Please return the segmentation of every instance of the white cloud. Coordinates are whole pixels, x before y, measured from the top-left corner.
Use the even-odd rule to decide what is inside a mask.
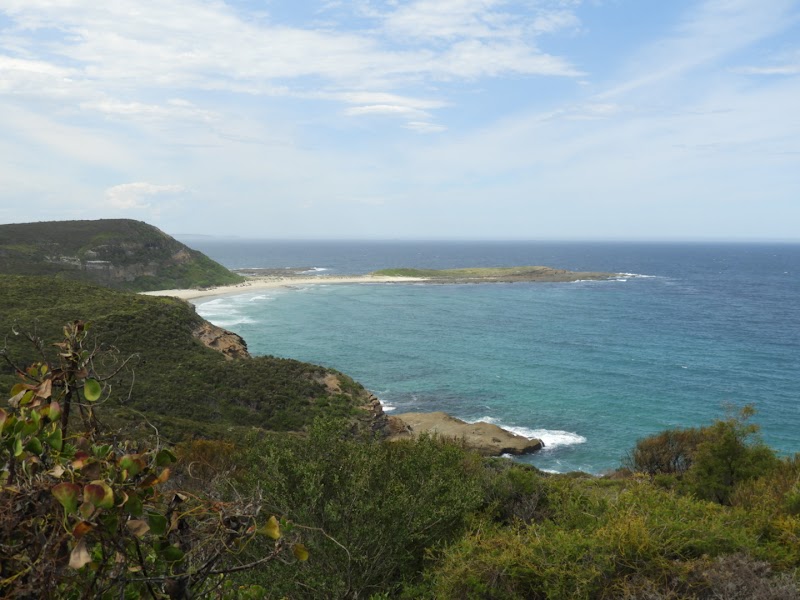
[[[736,70],[736,72],[747,75],[763,75],[768,76],[773,75],[784,76],[788,76],[800,74],[800,64],[795,65],[770,66],[758,67],[744,67]]]
[[[148,208],[152,205],[144,200],[159,195],[170,194],[176,194],[184,191],[184,187],[180,185],[157,185],[145,182],[134,182],[114,186],[106,190],[106,200],[111,207],[116,209],[124,210]]]
[[[350,108],[345,111],[348,116],[371,115],[396,115],[394,116],[424,115],[425,113],[407,106],[384,104],[379,104],[375,105],[367,105]]]
[[[328,85],[355,93],[380,93],[392,88],[407,87],[408,82],[521,73],[554,76],[575,76],[576,70],[563,58],[548,56],[536,47],[529,18],[499,10],[506,3],[495,0],[426,0],[406,5],[375,17],[376,27],[350,30],[319,29],[284,26],[264,20],[252,20],[223,3],[209,3],[196,0],[141,0],[133,7],[125,3],[97,3],[92,0],[53,3],[49,0],[8,0],[3,10],[16,26],[16,36],[5,38],[15,53],[42,57],[26,67],[28,78],[44,74],[51,80],[69,75],[73,92],[88,85],[95,93],[88,98],[87,108],[99,102],[133,107],[138,115],[146,102],[129,97],[135,88],[221,90],[270,95],[302,95]],[[416,39],[413,45],[389,43],[384,35],[386,31]],[[562,10],[556,20],[570,21]],[[5,60],[21,63],[22,59],[9,57]],[[70,64],[68,73],[60,64]],[[53,38],[51,30],[61,33]]]
[[[407,129],[425,134],[430,133],[439,133],[446,131],[446,127],[437,124],[424,121],[409,121],[405,126]]]

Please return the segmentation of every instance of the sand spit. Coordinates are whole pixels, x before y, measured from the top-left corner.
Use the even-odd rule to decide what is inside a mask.
[[[177,289],[142,292],[147,295],[175,297],[186,300],[191,300],[213,296],[222,296],[255,292],[261,290],[319,284],[353,284],[386,283],[401,283],[425,281],[425,278],[413,277],[378,276],[367,275],[351,276],[320,276],[299,277],[295,276],[281,277],[253,277],[239,284],[196,289]]]

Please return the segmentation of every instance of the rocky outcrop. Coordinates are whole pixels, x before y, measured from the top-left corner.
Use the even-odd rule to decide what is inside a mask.
[[[370,428],[373,433],[384,434],[389,433],[390,420],[383,410],[381,402],[376,396],[369,394],[367,403],[360,408],[368,413],[369,417]]]
[[[246,343],[243,338],[236,334],[207,322],[204,322],[192,332],[193,336],[200,341],[206,346],[218,351],[224,355],[226,359],[230,360],[246,358],[250,358]]]
[[[463,440],[466,446],[488,456],[498,456],[504,454],[520,455],[537,451],[543,447],[541,440],[528,438],[513,433],[493,424],[482,422],[468,423],[442,412],[430,413],[407,413],[389,416],[386,429],[389,441],[413,438],[425,433]]]

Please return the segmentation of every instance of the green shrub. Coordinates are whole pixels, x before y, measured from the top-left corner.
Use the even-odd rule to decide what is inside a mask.
[[[754,413],[753,407],[745,407],[739,414],[716,422],[706,429],[703,441],[697,446],[692,467],[686,474],[686,489],[699,497],[725,504],[730,504],[732,494],[737,484],[767,475],[779,468],[780,461],[774,451],[764,444],[758,436],[758,425],[746,422]]]
[[[623,462],[623,466],[633,471],[647,474],[652,476],[661,475],[682,475],[687,472],[692,465],[697,448],[707,434],[705,429],[688,428],[667,430],[651,436],[638,440],[633,450],[629,452]]]
[[[291,574],[268,566],[254,582],[267,581],[278,596],[303,590],[302,597],[332,598],[365,597],[372,593],[391,592],[403,581],[416,578],[421,571],[428,549],[455,539],[465,527],[470,516],[481,504],[480,475],[481,459],[454,444],[427,437],[414,441],[388,443],[369,438],[353,439],[345,422],[317,421],[306,436],[271,436],[264,439],[249,439],[244,458],[250,490],[261,491],[266,511],[284,515],[296,523],[301,523],[311,556],[307,567]]]

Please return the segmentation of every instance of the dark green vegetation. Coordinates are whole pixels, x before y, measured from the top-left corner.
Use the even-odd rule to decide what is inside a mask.
[[[133,220],[117,219],[111,220],[47,222],[0,225],[0,274],[39,275],[98,283],[117,289],[135,291],[199,287],[240,283],[243,279],[201,253],[191,249],[151,225]]]
[[[142,413],[168,438],[178,439],[194,435],[218,437],[237,434],[236,427],[258,426],[274,430],[300,430],[320,414],[348,417],[365,414],[355,407],[366,404],[369,394],[348,376],[317,366],[291,360],[268,357],[229,361],[220,353],[204,346],[192,334],[205,323],[188,303],[176,299],[136,295],[72,281],[41,277],[0,276],[0,348],[4,343],[17,364],[25,365],[40,358],[23,335],[12,335],[12,327],[23,332],[34,332],[45,341],[59,339],[64,323],[77,319],[91,321],[94,341],[115,350],[104,355],[104,363],[96,366],[104,374],[122,368],[114,378],[105,413],[106,418],[144,428]],[[6,390],[13,381],[12,369],[0,365],[0,382]],[[56,349],[45,344],[45,354],[52,356]]]
[[[569,281],[607,279],[613,278],[617,274],[593,272],[576,272],[541,266],[522,266],[515,267],[468,268],[439,270],[429,269],[399,268],[384,269],[371,273],[377,276],[414,277],[429,279],[434,282],[453,283],[500,282],[564,282]]]

